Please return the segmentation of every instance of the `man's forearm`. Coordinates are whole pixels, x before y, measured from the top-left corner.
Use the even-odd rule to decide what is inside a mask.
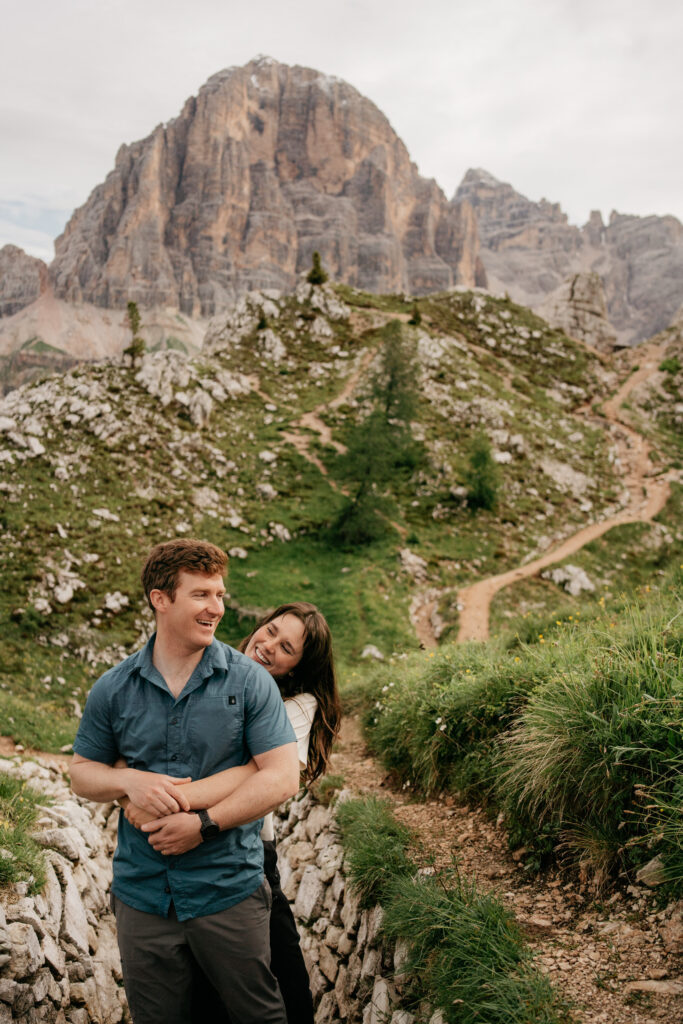
[[[71,764],[70,774],[72,791],[77,795],[96,802],[108,802],[116,800],[127,795],[126,781],[128,769],[116,769],[108,765],[98,762],[86,760]]]

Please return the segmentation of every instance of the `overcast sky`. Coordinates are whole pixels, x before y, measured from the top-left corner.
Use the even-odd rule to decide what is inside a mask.
[[[434,177],[450,199],[468,167],[482,167],[530,198],[559,201],[573,223],[583,224],[592,209],[644,215],[672,213],[683,221],[683,4],[678,0],[393,0],[43,0],[4,1],[0,47],[0,246],[10,242],[48,260],[53,256],[52,242],[72,212],[112,168],[118,146],[146,136],[157,124],[177,116],[184,102],[214,73],[264,53],[284,63],[305,65],[344,79],[372,100],[388,117],[424,176]]]

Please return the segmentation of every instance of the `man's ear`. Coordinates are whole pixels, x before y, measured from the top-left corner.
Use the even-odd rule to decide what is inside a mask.
[[[170,602],[169,595],[165,592],[159,589],[154,589],[150,591],[149,598],[155,612],[164,610]]]

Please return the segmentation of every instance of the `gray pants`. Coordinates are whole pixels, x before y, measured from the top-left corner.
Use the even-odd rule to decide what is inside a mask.
[[[218,913],[179,922],[173,909],[167,918],[138,911],[113,897],[125,989],[134,1024],[188,1024],[191,1018],[192,955],[196,959],[220,996],[234,1024],[286,1024],[286,1016],[277,983],[269,968],[270,958],[269,930],[270,892],[265,883],[242,902]]]

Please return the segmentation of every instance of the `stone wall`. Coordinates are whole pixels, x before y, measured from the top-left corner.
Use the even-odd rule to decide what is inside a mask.
[[[361,909],[357,898],[348,885],[344,869],[344,854],[333,810],[317,802],[309,792],[294,799],[276,824],[279,863],[283,890],[291,902],[300,933],[316,1009],[315,1024],[413,1024],[415,1017],[395,1007],[406,976],[402,973],[408,952],[402,943],[388,944],[381,935],[382,908],[378,905],[370,909]],[[423,1006],[420,1019],[433,1024],[443,1024],[440,1010],[432,1014]],[[339,795],[339,800],[350,798],[351,794],[346,790]]]
[[[0,1024],[12,1021],[22,1024],[116,1024],[129,1020],[123,988],[114,919],[109,909],[112,854],[115,846],[118,811],[113,805],[96,805],[73,796],[63,775],[44,760],[0,759],[0,770],[23,779],[53,801],[43,808],[34,837],[45,847],[47,883],[40,895],[28,896],[28,882],[15,883],[0,896]],[[389,946],[381,940],[382,909],[361,910],[344,874],[344,854],[333,811],[306,793],[291,801],[276,824],[283,889],[292,903],[300,932],[316,1008],[316,1024],[413,1024],[414,1016],[394,1008],[400,991],[405,949]],[[440,1024],[440,1013],[421,1015],[421,1019]]]
[[[115,1024],[128,1018],[123,989],[114,918],[109,909],[108,896],[111,879],[111,857],[116,841],[117,810],[111,805],[94,805],[74,798],[63,775],[46,762],[14,759],[0,759],[0,770],[28,781],[32,788],[51,798],[51,804],[43,807],[35,837],[46,849],[46,884],[41,894],[30,897],[28,882],[15,883],[0,895],[0,1024],[12,1021],[22,1024]]]

